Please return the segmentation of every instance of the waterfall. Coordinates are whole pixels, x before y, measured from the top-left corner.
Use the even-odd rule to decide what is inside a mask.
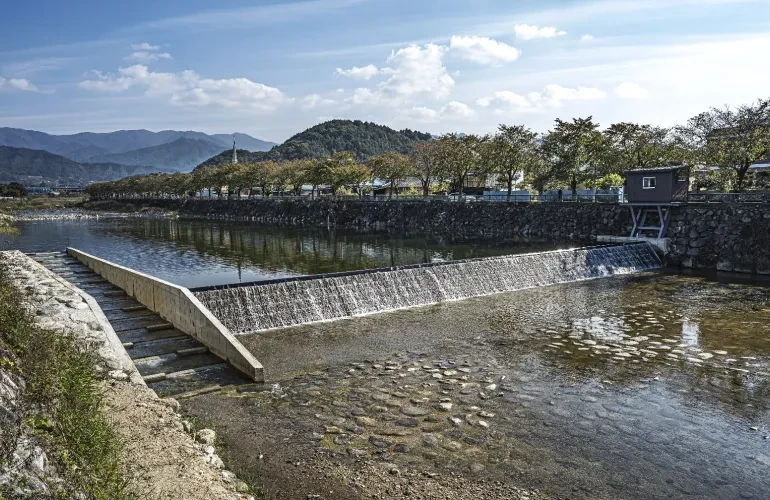
[[[595,247],[455,261],[277,280],[240,285],[192,289],[198,299],[233,333],[240,334],[315,322],[332,320],[536,287],[636,272],[660,267],[661,263],[653,248],[647,243]]]

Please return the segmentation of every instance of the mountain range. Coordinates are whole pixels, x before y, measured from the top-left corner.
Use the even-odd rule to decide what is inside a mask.
[[[159,168],[144,166],[133,166],[114,163],[79,163],[63,156],[40,150],[0,146],[0,184],[12,182],[18,182],[28,185],[37,185],[43,182],[54,182],[59,185],[78,186],[84,185],[90,182],[114,180],[129,176],[140,175],[156,172]]]
[[[66,135],[53,135],[37,131],[4,127],[0,129],[0,146],[44,151],[62,156],[78,163],[111,163],[129,166],[151,167],[155,170],[174,171],[188,171],[206,159],[232,147],[233,135],[239,147],[254,151],[267,151],[276,144],[260,140],[245,134],[215,134],[211,135],[200,132],[167,130],[156,132],[145,130],[123,130],[106,133],[96,133],[88,132]]]

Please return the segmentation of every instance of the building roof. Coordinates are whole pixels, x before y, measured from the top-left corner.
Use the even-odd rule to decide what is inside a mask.
[[[680,165],[677,166],[670,166],[649,168],[628,170],[624,172],[627,176],[630,173],[658,173],[673,172],[687,167]]]

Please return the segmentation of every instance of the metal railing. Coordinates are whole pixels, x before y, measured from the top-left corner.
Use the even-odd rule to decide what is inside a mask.
[[[437,201],[463,203],[576,203],[590,203],[611,204],[626,203],[625,199],[621,200],[617,194],[578,195],[573,198],[570,193],[564,193],[560,200],[556,194],[512,194],[509,201],[506,194],[496,194],[490,196],[468,195],[461,198],[457,195],[430,195],[426,197],[416,195],[405,195],[389,197],[388,195],[342,195],[334,196],[327,194],[316,195],[313,199],[308,195],[274,195],[267,197],[261,195],[247,196],[226,196],[218,197],[198,196],[191,198],[173,195],[157,196],[121,195],[100,197],[100,199],[163,199],[167,200],[188,199],[207,201],[240,201],[263,200],[286,201],[290,200],[301,201],[335,200],[342,201],[377,202],[426,202]],[[704,204],[729,203],[770,203],[770,192],[753,192],[733,193],[711,192],[688,192],[686,198],[682,196],[674,200],[681,203]]]
[[[733,193],[711,192],[689,192],[687,198],[688,203],[770,203],[770,193],[766,192],[751,192]]]

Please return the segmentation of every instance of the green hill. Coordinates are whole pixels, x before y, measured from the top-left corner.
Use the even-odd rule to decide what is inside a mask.
[[[349,120],[332,120],[314,126],[293,136],[283,143],[266,152],[251,152],[244,150],[238,150],[238,161],[284,160],[326,157],[337,151],[353,151],[361,159],[391,151],[407,153],[414,143],[431,139],[431,135],[407,129],[399,131],[375,123]],[[225,151],[209,159],[198,166],[209,166],[230,163],[232,151]]]

